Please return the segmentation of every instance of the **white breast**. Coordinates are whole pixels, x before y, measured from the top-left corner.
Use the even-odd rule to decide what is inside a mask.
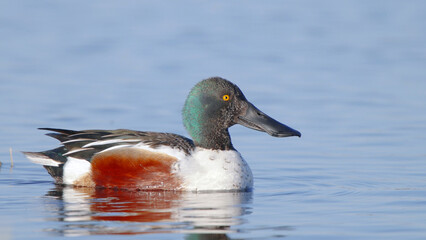
[[[176,164],[174,171],[184,179],[184,189],[192,191],[219,190],[242,190],[251,189],[253,185],[253,180],[252,173],[248,165],[238,152],[233,150],[223,151],[206,149],[197,147],[191,155],[191,156],[183,159]]]

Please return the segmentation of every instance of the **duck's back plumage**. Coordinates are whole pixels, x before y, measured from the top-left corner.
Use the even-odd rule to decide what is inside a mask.
[[[47,135],[57,139],[62,143],[67,151],[64,155],[83,159],[90,160],[94,154],[112,147],[116,147],[122,145],[136,145],[142,143],[154,148],[165,146],[178,149],[188,154],[195,148],[194,144],[192,140],[177,134],[169,133],[138,131],[124,129],[112,130],[85,130],[79,131],[63,129],[49,128],[39,128],[43,130],[53,131]]]

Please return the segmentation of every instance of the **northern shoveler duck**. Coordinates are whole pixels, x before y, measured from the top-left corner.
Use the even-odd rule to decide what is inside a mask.
[[[275,120],[262,112],[249,102],[238,87],[229,81],[218,77],[213,77],[200,82],[193,87],[187,98],[182,111],[184,126],[193,140],[176,134],[126,130],[85,130],[79,131],[49,128],[40,128],[53,132],[46,134],[61,141],[62,146],[55,149],[41,152],[23,152],[33,162],[43,165],[58,184],[91,187],[99,187],[138,190],[184,190],[193,191],[216,190],[250,190],[253,185],[252,173],[248,165],[237,150],[233,147],[229,133],[228,128],[238,123],[252,129],[265,132],[275,137],[301,136],[301,133]]]

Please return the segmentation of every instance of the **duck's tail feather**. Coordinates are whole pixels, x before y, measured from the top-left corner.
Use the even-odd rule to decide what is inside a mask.
[[[64,165],[67,160],[67,158],[63,155],[66,151],[65,147],[60,147],[55,149],[42,152],[23,152],[23,153],[30,161],[34,163],[43,165],[50,175],[55,179],[57,183],[62,184],[63,170]]]

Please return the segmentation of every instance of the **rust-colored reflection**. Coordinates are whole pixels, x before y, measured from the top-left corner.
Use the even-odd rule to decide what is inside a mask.
[[[91,200],[90,205],[90,211],[93,213],[90,220],[101,221],[114,221],[137,222],[149,222],[168,221],[172,220],[173,210],[177,207],[181,194],[180,192],[168,191],[132,191],[108,189],[75,188],[74,188],[75,191],[87,194]]]

